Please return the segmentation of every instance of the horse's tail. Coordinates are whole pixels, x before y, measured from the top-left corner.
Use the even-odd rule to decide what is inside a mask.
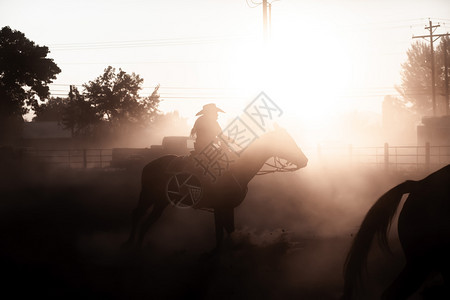
[[[355,298],[355,294],[361,282],[362,271],[366,266],[368,254],[373,238],[377,236],[379,244],[385,249],[390,251],[387,240],[387,235],[393,217],[401,200],[403,194],[410,192],[415,187],[416,181],[407,181],[396,186],[381,196],[378,200],[370,209],[363,220],[359,230],[355,237],[344,266],[344,299],[351,299]]]

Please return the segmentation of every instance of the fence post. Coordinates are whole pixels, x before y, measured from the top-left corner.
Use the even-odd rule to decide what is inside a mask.
[[[83,149],[83,166],[86,170],[87,166],[87,155],[86,151],[87,153],[86,149]]]
[[[428,171],[430,170],[430,156],[431,158],[430,143],[428,142],[426,142],[425,147],[425,170]]]
[[[384,167],[385,171],[388,171],[389,167],[389,147],[388,143],[384,143]]]

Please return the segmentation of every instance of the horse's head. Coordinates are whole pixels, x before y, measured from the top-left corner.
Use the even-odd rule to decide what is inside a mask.
[[[308,159],[302,151],[298,146],[294,140],[286,130],[276,125],[274,131],[267,134],[267,146],[270,150],[272,155],[285,160],[295,165],[297,169],[303,168],[307,165]]]

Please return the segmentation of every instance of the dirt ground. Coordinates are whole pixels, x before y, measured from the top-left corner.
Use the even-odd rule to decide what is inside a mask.
[[[348,248],[366,211],[380,195],[404,179],[401,175],[387,175],[378,171],[332,171],[325,169],[303,170],[290,174],[275,174],[255,178],[250,184],[247,198],[236,210],[236,232],[227,240],[221,253],[213,256],[207,254],[214,246],[213,214],[204,211],[169,207],[160,220],[148,233],[144,247],[139,251],[120,251],[120,244],[126,240],[130,227],[130,213],[138,201],[140,172],[67,170],[48,170],[41,166],[23,167],[11,166],[2,167],[0,213],[0,260],[2,268],[2,291],[17,298],[37,296],[65,299],[71,298],[82,299],[339,299],[343,285],[342,270]],[[404,262],[400,246],[395,243],[395,232],[392,239],[394,255],[384,254],[375,247],[369,258],[369,270],[364,299],[378,299],[381,293],[400,271]],[[426,295],[430,288],[424,287],[410,299],[435,299]]]

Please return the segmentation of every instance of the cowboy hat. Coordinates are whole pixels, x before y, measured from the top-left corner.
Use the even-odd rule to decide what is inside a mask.
[[[196,114],[196,116],[212,112],[224,112],[223,110],[217,107],[216,106],[214,103],[212,103],[204,105],[202,110]]]

